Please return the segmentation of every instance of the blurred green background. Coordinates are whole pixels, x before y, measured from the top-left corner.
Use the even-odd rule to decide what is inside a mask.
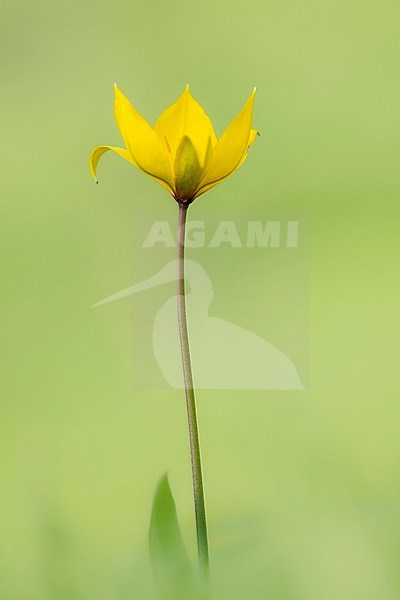
[[[181,392],[134,391],[131,379],[132,336],[129,304],[102,313],[87,309],[95,300],[132,283],[132,209],[174,206],[164,190],[113,155],[100,164],[101,185],[95,187],[88,171],[88,154],[95,144],[121,144],[112,113],[114,80],[151,122],[177,97],[187,82],[213,119],[218,134],[241,107],[254,84],[258,87],[253,124],[262,131],[244,168],[193,206],[193,219],[215,206],[226,214],[243,206],[256,212],[303,211],[309,220],[309,384],[307,392],[200,392],[198,397],[214,579],[215,597],[296,600],[395,600],[400,594],[398,323],[399,115],[399,3],[394,0],[215,1],[67,2],[3,0],[0,37],[1,119],[2,355],[0,445],[0,596],[2,600],[106,600],[153,597],[147,550],[147,530],[152,493],[159,475],[168,468],[186,543],[195,557],[194,527],[185,411]],[[244,319],[243,304],[261,312],[268,298],[251,293],[259,278],[259,261],[242,269],[232,261],[219,301]]]

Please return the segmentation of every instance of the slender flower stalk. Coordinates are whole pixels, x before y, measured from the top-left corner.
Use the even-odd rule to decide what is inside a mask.
[[[193,97],[188,85],[177,101],[163,111],[153,127],[149,124],[115,85],[114,114],[125,144],[124,148],[112,146],[98,146],[92,151],[89,161],[92,174],[97,183],[97,166],[101,157],[110,150],[122,157],[139,170],[150,176],[167,190],[178,204],[179,211],[177,263],[177,308],[189,431],[198,549],[201,572],[206,577],[209,563],[207,528],[199,441],[186,312],[184,269],[185,229],[188,207],[196,199],[234,174],[245,161],[259,131],[252,128],[252,117],[255,89],[249,97],[243,108],[230,123],[221,137],[217,138],[212,123],[202,107]]]
[[[193,486],[198,552],[201,575],[206,578],[208,572],[209,562],[208,539],[201,459],[195,399],[187,321],[185,287],[185,234],[188,205],[180,203],[179,208],[177,253],[177,300],[178,322],[183,371],[189,432]]]

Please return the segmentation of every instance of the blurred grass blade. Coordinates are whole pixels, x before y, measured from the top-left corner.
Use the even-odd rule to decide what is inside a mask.
[[[149,547],[154,576],[160,590],[166,598],[172,598],[185,597],[191,588],[194,592],[194,581],[193,574],[181,533],[178,520],[175,502],[170,487],[167,473],[160,480],[157,486],[153,502],[149,534]]]

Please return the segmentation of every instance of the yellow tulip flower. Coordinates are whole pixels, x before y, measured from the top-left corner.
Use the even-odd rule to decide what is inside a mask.
[[[258,132],[251,127],[255,89],[240,112],[229,125],[222,136],[217,140],[211,121],[200,104],[193,98],[188,86],[176,102],[163,111],[153,128],[134,108],[115,84],[115,117],[126,147],[100,146],[94,149],[90,157],[90,167],[95,180],[98,162],[102,155],[111,149],[142,171],[149,175],[167,189],[178,203],[188,205],[195,199],[233,174],[244,162]]]

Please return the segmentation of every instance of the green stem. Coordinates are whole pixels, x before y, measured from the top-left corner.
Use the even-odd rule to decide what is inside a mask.
[[[203,577],[207,576],[209,561],[207,528],[203,484],[201,459],[196,411],[195,392],[193,382],[189,340],[187,323],[184,270],[185,264],[184,254],[185,248],[185,234],[188,205],[179,204],[178,240],[177,259],[177,300],[178,320],[183,372],[186,399],[190,444],[192,472],[197,538],[198,553],[201,573]]]

